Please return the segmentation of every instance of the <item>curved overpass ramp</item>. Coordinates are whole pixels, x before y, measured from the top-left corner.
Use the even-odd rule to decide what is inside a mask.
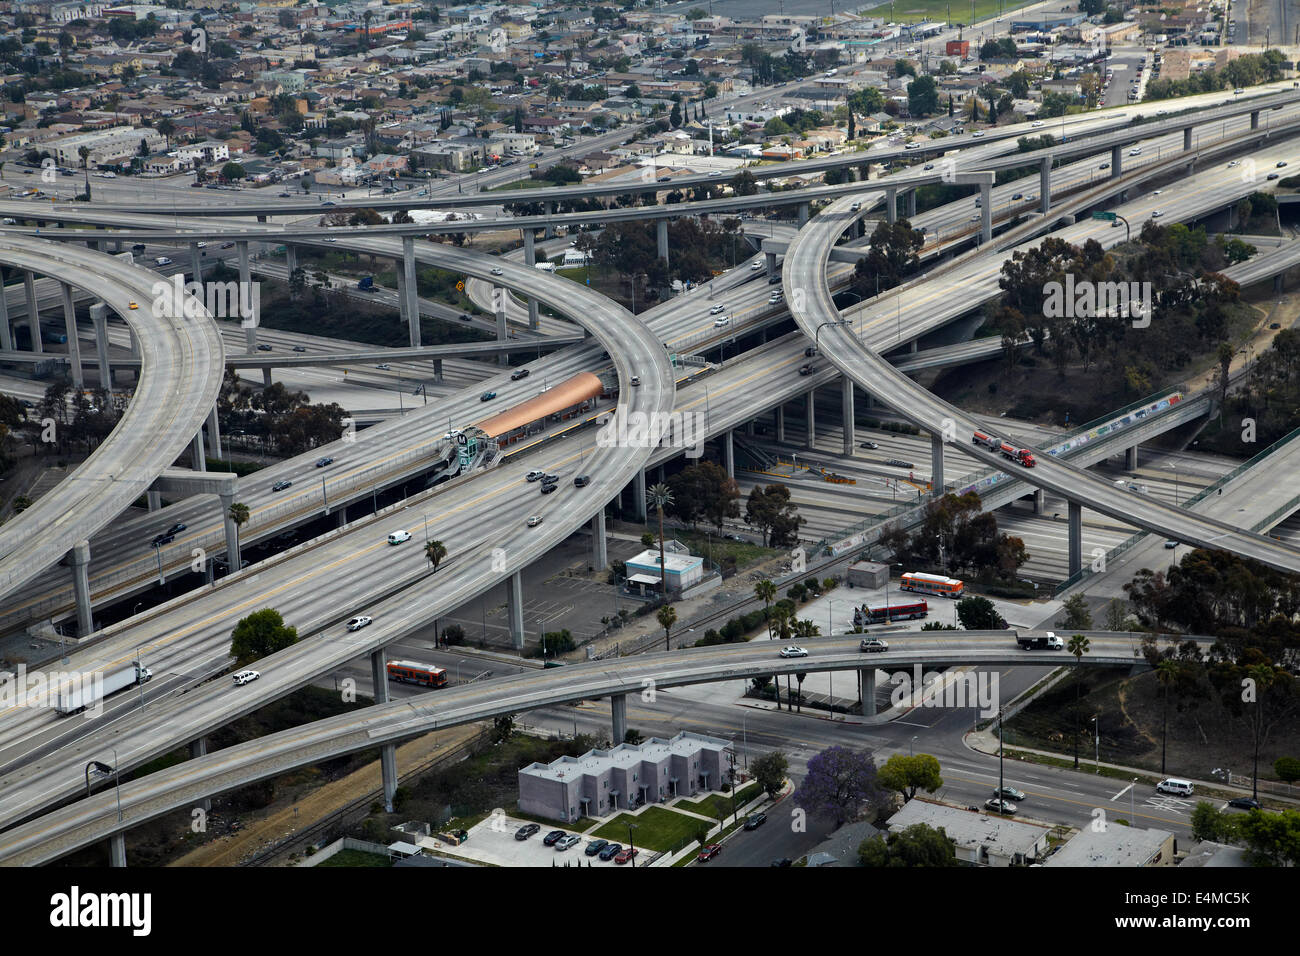
[[[190,444],[216,401],[222,378],[223,351],[219,335],[208,315],[177,319],[153,314],[153,287],[160,277],[155,273],[108,255],[40,240],[0,237],[0,259],[11,265],[50,276],[88,292],[122,316],[135,333],[141,352],[141,372],[130,404],[109,437],[54,490],[0,529],[0,595],[11,594],[92,534],[104,527],[145,492],[152,481]]]

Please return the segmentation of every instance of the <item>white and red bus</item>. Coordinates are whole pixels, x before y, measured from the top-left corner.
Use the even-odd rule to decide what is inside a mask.
[[[445,669],[428,664],[410,661],[392,661],[387,663],[387,672],[388,680],[414,684],[434,688],[447,687],[447,673]]]
[[[924,573],[915,573],[909,572],[901,576],[901,589],[953,598],[960,598],[963,594],[964,584],[961,580],[948,578],[944,576]]]
[[[905,603],[882,605],[873,607],[865,606],[862,609],[865,624],[879,624],[887,621],[893,621],[923,618],[928,615],[928,604],[924,600]]]

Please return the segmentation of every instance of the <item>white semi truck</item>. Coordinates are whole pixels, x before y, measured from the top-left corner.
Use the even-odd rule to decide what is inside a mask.
[[[94,706],[110,695],[125,688],[148,682],[152,676],[151,671],[135,660],[122,667],[103,673],[102,678],[98,672],[70,674],[54,691],[54,708],[61,715],[70,715]]]

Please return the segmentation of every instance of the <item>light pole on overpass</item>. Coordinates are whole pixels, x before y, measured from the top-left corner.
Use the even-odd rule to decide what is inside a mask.
[[[820,354],[819,340],[820,332],[823,328],[829,325],[843,326],[847,324],[849,320],[841,319],[829,320],[820,323],[816,328],[814,337],[815,343],[814,347],[818,354]]]

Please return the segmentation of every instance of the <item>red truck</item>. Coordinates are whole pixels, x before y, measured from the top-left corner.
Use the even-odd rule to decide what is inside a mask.
[[[1035,464],[1035,459],[1029,449],[1018,447],[989,434],[978,431],[974,431],[971,443],[999,452],[1004,456],[1018,462],[1022,466],[1032,468]]]

